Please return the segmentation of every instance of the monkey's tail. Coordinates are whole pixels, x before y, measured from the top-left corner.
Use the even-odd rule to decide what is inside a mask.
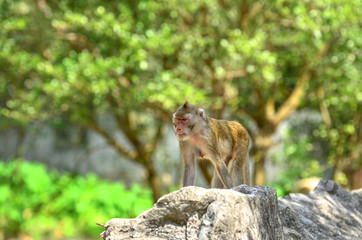
[[[250,135],[247,130],[246,133],[247,131],[249,141],[247,154],[246,159],[246,163],[248,167],[247,173],[248,172],[249,183],[251,186],[253,182],[253,179],[251,175],[250,175],[251,173],[249,172],[250,170],[250,165],[252,161],[251,157],[250,156],[250,150],[251,150],[253,146],[253,142],[251,137],[250,136]]]
[[[249,141],[248,148],[248,156],[249,154],[249,153],[253,145],[253,142],[251,137],[250,136],[250,135],[246,129],[246,132],[248,136]]]

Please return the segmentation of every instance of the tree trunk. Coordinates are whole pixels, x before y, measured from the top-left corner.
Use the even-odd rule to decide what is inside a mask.
[[[359,168],[360,169],[355,170],[353,173],[353,175],[351,183],[352,183],[351,186],[351,190],[358,189],[362,188],[362,169],[361,164]]]
[[[340,157],[337,155],[338,156],[334,156],[333,164],[332,173],[332,180],[333,180],[337,183],[339,183],[338,179],[336,178],[338,178],[338,174],[337,174],[339,170],[340,166],[339,161]]]
[[[154,167],[153,161],[151,161],[151,163],[146,164],[147,177],[147,181],[152,191],[152,195],[154,202],[158,202],[157,201],[162,195],[162,191],[161,182],[156,170]]]
[[[254,185],[264,185],[265,183],[265,179],[266,179],[265,175],[265,171],[264,167],[265,163],[265,156],[263,156],[261,160],[260,158],[259,161],[255,162],[254,169],[254,177],[253,181]]]
[[[23,128],[19,127],[16,130],[17,133],[16,148],[14,157],[17,158],[21,157],[23,152],[23,149],[22,149],[25,136],[25,132]]]
[[[152,191],[154,203],[162,196],[162,187],[160,183],[161,182],[156,170],[151,156],[153,151],[147,153],[140,143],[136,136],[131,133],[126,134],[130,142],[134,144],[134,147],[139,151],[130,151],[126,148],[117,142],[115,138],[110,134],[103,129],[95,122],[91,122],[90,127],[102,136],[107,142],[109,144],[115,148],[121,155],[145,167],[147,174],[147,181]],[[154,146],[150,148],[154,150],[154,149],[157,144],[157,141],[161,138],[158,134],[155,141]]]
[[[359,189],[362,188],[362,167],[361,163],[358,167],[353,166],[353,163],[359,160],[357,159],[344,159],[344,163],[342,168],[340,171],[344,173],[348,181],[346,185],[346,188],[349,190]]]
[[[254,169],[253,184],[256,185],[264,185],[266,179],[265,168],[264,164],[265,165],[267,154],[269,150],[272,146],[273,145],[272,136],[274,134],[275,128],[270,126],[267,126],[260,129],[260,133],[259,134],[255,136],[253,150],[252,148],[252,153],[254,157],[254,163],[255,161]]]

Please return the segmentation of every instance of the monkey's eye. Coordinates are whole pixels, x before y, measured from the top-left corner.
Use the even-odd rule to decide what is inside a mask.
[[[188,120],[185,118],[180,119],[183,121],[184,121]]]

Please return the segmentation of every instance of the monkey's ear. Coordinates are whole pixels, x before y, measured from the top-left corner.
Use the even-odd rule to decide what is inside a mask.
[[[202,118],[204,119],[205,117],[205,110],[201,108],[199,108],[198,111],[198,115]]]

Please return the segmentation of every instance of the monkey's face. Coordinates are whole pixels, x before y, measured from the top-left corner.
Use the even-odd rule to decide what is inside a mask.
[[[173,127],[179,141],[185,141],[201,130],[201,126],[203,125],[204,121],[204,110],[200,108],[196,107],[191,104],[187,102],[185,102],[182,106],[178,108],[176,112],[173,115]]]
[[[193,124],[192,126],[191,121],[191,116],[190,114],[180,115],[176,115],[176,112],[173,116],[173,124],[174,130],[176,134],[179,141],[185,141],[188,139],[189,139]]]

